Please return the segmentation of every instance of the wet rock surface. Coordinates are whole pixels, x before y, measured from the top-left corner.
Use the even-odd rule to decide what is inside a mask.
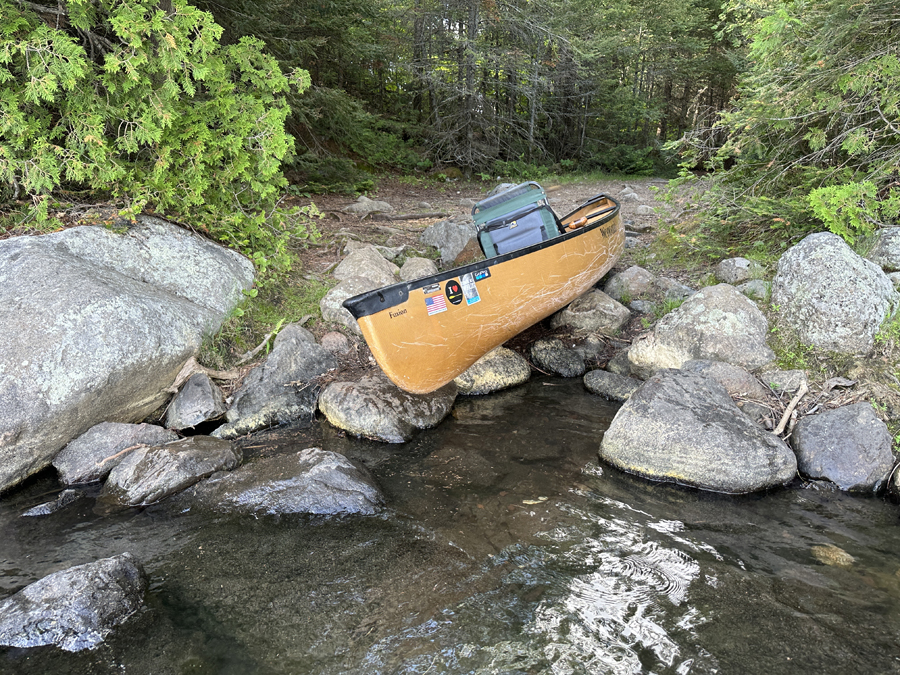
[[[797,473],[797,461],[791,449],[778,437],[762,429],[737,408],[725,389],[719,383],[695,373],[676,370],[663,370],[653,376],[624,403],[606,432],[601,443],[600,457],[620,469],[655,480],[675,482],[707,490],[729,493],[747,493],[785,484]]]
[[[484,395],[524,383],[530,378],[531,369],[525,358],[513,351],[504,347],[498,347],[485,355],[454,380],[459,394],[470,395]]]
[[[138,506],[152,504],[179,492],[218,471],[230,470],[240,465],[243,454],[228,441],[205,436],[195,436],[161,446],[134,450],[111,472],[103,488],[101,499],[107,502],[123,506]]]
[[[143,567],[129,552],[117,556],[100,560],[53,573],[28,586],[0,603],[0,645],[24,648],[48,645],[55,645],[66,651],[73,652],[98,647],[113,629],[141,608],[148,583]]]
[[[885,423],[878,419],[870,403],[866,402],[846,406],[807,416],[799,421],[792,435],[792,444],[797,455],[800,474],[809,478],[830,480],[843,490],[875,492],[884,486],[894,463],[894,457],[891,451],[892,440]]]
[[[233,401],[226,415],[227,423],[214,431],[213,436],[229,439],[260,429],[281,424],[311,420],[316,408],[317,389],[310,381],[337,366],[335,355],[317,343],[311,333],[297,324],[291,324],[284,327],[276,338],[271,352],[264,363],[251,371],[238,391],[234,394]]]
[[[69,443],[53,460],[53,466],[57,469],[61,483],[68,485],[89,483],[103,480],[115,466],[120,463],[130,448],[159,445],[177,440],[179,436],[173,431],[151,424],[131,424],[104,422],[93,427],[83,434]]]
[[[584,378],[585,388],[592,393],[596,394],[613,401],[625,401],[642,385],[642,381],[603,370],[597,370],[589,371]]]
[[[532,359],[537,368],[545,372],[566,377],[579,377],[583,375],[586,369],[583,358],[577,351],[566,346],[561,340],[541,338],[533,343],[530,351]]]
[[[187,381],[169,404],[165,419],[165,426],[169,429],[182,430],[195,427],[206,422],[215,420],[223,416],[226,411],[224,397],[220,388],[204,373],[195,373]]]
[[[356,382],[331,382],[321,393],[318,404],[319,408],[331,424],[354,435],[390,443],[401,443],[409,440],[417,430],[434,427],[449,414],[457,394],[457,386],[451,383],[430,394],[420,395],[408,393],[398,388],[381,373],[367,376]]]
[[[369,515],[380,510],[384,502],[383,495],[366,468],[340,454],[316,448],[308,448],[299,452],[260,459],[227,474],[218,474],[194,488],[183,497],[189,502],[220,512],[258,516],[267,515],[315,514],[320,515],[356,514]]]

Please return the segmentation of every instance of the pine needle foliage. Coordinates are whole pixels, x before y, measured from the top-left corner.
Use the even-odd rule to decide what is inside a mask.
[[[683,181],[698,167],[713,171],[711,190],[707,194],[704,207],[705,223],[735,241],[774,235],[785,244],[823,226],[850,241],[900,216],[900,17],[895,0],[793,0],[769,5],[770,10],[755,23],[749,55],[752,66],[742,80],[734,108],[720,116],[715,129],[698,130],[684,137],[678,144],[683,156]],[[709,143],[724,137],[724,143]]]
[[[275,59],[263,52],[261,41],[248,37],[228,45],[219,44],[222,31],[210,14],[185,3],[154,0],[73,0],[45,6],[21,0],[0,0],[0,178],[14,198],[29,197],[39,218],[46,219],[53,192],[68,189],[99,190],[130,216],[146,210],[180,217],[252,256],[261,270],[287,265],[287,244],[291,237],[309,235],[306,216],[276,208],[285,183],[279,167],[294,143],[283,127],[289,109],[284,99],[291,90],[304,90],[310,82],[305,70],[284,74]]]

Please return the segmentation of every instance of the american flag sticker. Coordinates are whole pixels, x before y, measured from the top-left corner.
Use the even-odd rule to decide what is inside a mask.
[[[447,305],[443,294],[430,296],[425,298],[425,303],[428,316],[442,312],[447,311]]]

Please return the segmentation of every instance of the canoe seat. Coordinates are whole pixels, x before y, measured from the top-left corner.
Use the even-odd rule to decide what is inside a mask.
[[[558,218],[549,206],[543,188],[535,182],[526,182],[480,202],[473,207],[472,213],[478,233],[478,242],[485,256],[489,258],[545,241],[562,233],[563,229]]]

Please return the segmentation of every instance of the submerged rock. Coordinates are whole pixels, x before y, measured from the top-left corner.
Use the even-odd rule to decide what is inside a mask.
[[[827,479],[845,491],[876,491],[883,487],[893,466],[892,439],[885,423],[878,419],[870,403],[865,402],[842,407],[802,418],[797,424],[792,435],[792,443],[798,459],[798,465],[801,475],[814,479]]]
[[[125,506],[140,506],[155,503],[192,485],[218,471],[235,469],[242,461],[242,453],[229,442],[206,436],[194,436],[183,440],[161,446],[138,449],[129,454],[110,474],[101,494],[102,500]]]
[[[256,515],[282,515],[306,513],[323,515],[354,514],[368,515],[377,512],[384,502],[383,495],[366,469],[343,455],[317,448],[309,448],[296,453],[274,456],[245,465],[233,472],[214,476],[196,487],[187,498],[200,505],[220,512]]]
[[[29,509],[22,514],[23,517],[33,517],[50,515],[81,499],[84,496],[82,492],[72,489],[66,489],[59,494],[56,500],[45,502]]]
[[[527,361],[519,354],[504,347],[498,347],[482,357],[454,380],[460,394],[469,395],[480,395],[487,394],[527,382],[531,374],[531,369]]]
[[[334,355],[317,343],[311,333],[297,324],[290,324],[282,329],[276,338],[271,352],[264,363],[251,371],[240,388],[235,394],[231,407],[226,414],[227,423],[213,432],[214,437],[229,439],[268,427],[295,422],[310,422],[315,412],[318,388],[310,385],[310,381],[336,367],[337,361]]]
[[[540,370],[565,377],[579,377],[585,373],[585,366],[583,358],[576,350],[568,348],[559,339],[552,339],[542,338],[532,343],[530,352],[533,361]]]
[[[352,434],[390,443],[400,443],[410,440],[417,429],[424,429],[436,426],[449,414],[457,394],[457,386],[451,383],[430,394],[419,395],[406,392],[398,388],[381,373],[365,377],[357,382],[333,382],[326,387],[319,398],[319,408],[331,424]]]
[[[603,437],[600,453],[602,459],[623,470],[655,480],[668,481],[712,491],[728,493],[745,493],[785,484],[796,475],[797,461],[792,451],[781,439],[759,427],[735,405],[722,385],[698,374],[676,370],[662,370],[653,376],[624,403]]]
[[[585,375],[584,384],[588,391],[614,401],[625,401],[644,383],[639,380],[602,370],[592,370]]]
[[[142,606],[148,583],[143,567],[132,554],[126,552],[117,556],[55,572],[26,587],[0,603],[0,645],[22,648],[55,645],[66,651],[74,652],[94,648],[100,644],[114,628],[122,623]]]
[[[127,450],[142,447],[161,445],[178,439],[178,435],[173,431],[149,424],[129,424],[104,422],[93,427],[70,443],[54,458],[52,463],[59,473],[60,482],[67,485],[89,483],[103,480],[124,458]]]
[[[220,388],[204,373],[194,373],[175,396],[169,406],[166,415],[165,422],[166,428],[181,430],[195,427],[203,423],[216,420],[224,415],[226,411],[224,397]]]
[[[809,235],[782,255],[773,281],[772,304],[778,308],[777,321],[782,330],[805,344],[845,354],[860,354],[868,352],[873,346],[875,335],[884,320],[896,305],[898,297],[891,281],[876,264],[859,256],[837,235],[823,232]]]
[[[634,343],[628,353],[633,369],[642,378],[661,368],[679,368],[690,359],[701,359],[722,361],[754,370],[772,361],[775,355],[766,343],[768,324],[766,318],[754,303],[728,284],[721,284],[705,288],[690,297],[680,306],[662,318],[649,336]]]

